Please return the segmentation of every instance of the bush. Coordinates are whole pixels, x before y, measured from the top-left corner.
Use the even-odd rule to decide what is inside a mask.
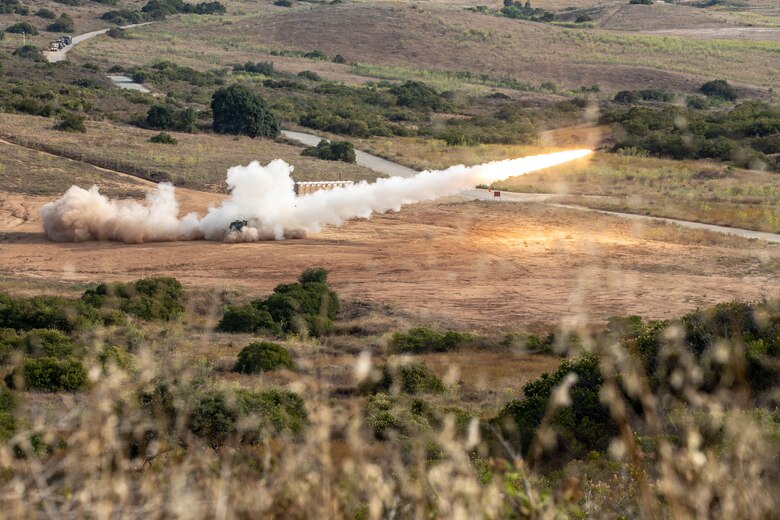
[[[4,442],[10,439],[16,432],[18,424],[15,415],[16,410],[18,406],[18,399],[16,395],[4,386],[0,388],[0,442]]]
[[[56,18],[56,15],[52,10],[44,8],[40,8],[35,14],[37,16],[44,19],[52,19],[52,20]]]
[[[292,7],[293,4],[291,0],[275,0],[273,3],[274,5],[282,7]]]
[[[523,388],[523,398],[509,402],[492,422],[495,427],[499,428],[507,441],[514,446],[520,446],[524,455],[535,440],[538,429],[548,412],[553,391],[562,383],[569,373],[577,374],[577,380],[570,389],[571,404],[555,411],[548,421],[558,438],[557,455],[565,459],[583,457],[592,450],[602,450],[606,449],[610,439],[617,434],[617,429],[607,409],[600,401],[599,393],[603,380],[598,365],[598,358],[594,355],[589,355],[582,358],[564,361],[553,374],[544,374],[539,378],[528,383]]]
[[[168,144],[175,145],[178,141],[172,136],[166,132],[161,132],[149,138],[149,142],[160,144]]]
[[[28,22],[19,22],[9,26],[5,30],[6,33],[20,34],[37,35],[39,34],[37,28]]]
[[[192,433],[199,437],[203,438],[214,448],[224,444],[228,437],[235,432],[238,415],[236,410],[228,406],[224,395],[220,392],[209,392],[196,398],[189,417],[189,428]]]
[[[285,368],[291,370],[295,370],[295,365],[288,351],[280,345],[269,342],[258,342],[247,345],[240,351],[234,370],[241,373],[250,374],[272,371],[281,368]]]
[[[389,351],[400,353],[446,352],[454,349],[465,343],[472,341],[473,337],[467,333],[461,333],[449,331],[443,335],[433,330],[426,327],[416,327],[411,329],[406,333],[395,333],[392,337],[388,345]]]
[[[417,361],[401,366],[398,371],[400,387],[402,391],[409,394],[430,393],[443,393],[445,390],[445,386],[439,377],[422,361]]]
[[[119,27],[112,27],[106,33],[109,37],[117,39],[125,39],[129,38],[126,31]]]
[[[323,139],[316,147],[307,147],[300,154],[304,156],[312,156],[323,160],[340,161],[354,164],[356,161],[356,156],[353,144],[347,141],[327,141]]]
[[[315,280],[327,280],[327,271],[318,268],[304,271],[300,278],[303,283],[283,284],[276,287],[273,293],[266,298],[252,301],[249,305],[233,306],[226,306],[223,312],[223,317],[217,325],[218,330],[228,332],[256,332],[263,329],[278,333],[284,332],[291,333],[310,334],[316,336],[324,335],[332,330],[332,321],[340,311],[340,303],[337,295],[330,290],[326,282],[320,282]]]
[[[146,122],[151,128],[160,129],[170,129],[173,125],[173,108],[169,105],[155,105],[150,107],[147,113]]]
[[[631,5],[651,5],[653,4],[653,0],[630,0],[629,3]]]
[[[80,361],[70,358],[63,361],[53,357],[44,357],[25,360],[21,368],[16,369],[6,377],[6,384],[15,388],[17,384],[22,383],[24,388],[52,392],[64,391],[69,392],[74,392],[85,388],[87,384],[87,371]]]
[[[274,73],[274,66],[272,62],[265,61],[267,62],[259,62],[255,63],[251,62],[247,62],[243,64],[236,64],[232,67],[234,72],[245,72],[255,74],[260,74],[268,76],[272,76]]]
[[[306,268],[299,277],[299,283],[303,285],[310,283],[318,283],[325,284],[327,283],[328,271],[323,268]]]
[[[296,434],[301,432],[306,425],[307,417],[304,401],[296,393],[274,390],[256,391],[238,390],[231,400],[222,392],[212,390],[196,396],[188,420],[188,427],[193,434],[206,440],[212,447],[216,448],[224,444],[231,437],[235,437],[241,444],[255,444],[268,434],[278,435],[286,430]]]
[[[716,80],[710,81],[702,85],[700,89],[702,93],[709,97],[714,97],[723,99],[729,101],[735,101],[737,98],[737,90],[725,80],[720,80]]]
[[[74,6],[80,6],[82,2],[80,1],[82,0],[54,0],[57,2],[65,5]]]
[[[13,298],[0,293],[0,328],[12,328],[18,330],[49,329],[56,329],[68,333],[88,328],[101,322],[100,313],[80,300],[70,300],[58,297],[46,296],[39,296],[27,299],[23,298]]]
[[[439,111],[448,107],[448,103],[432,88],[420,82],[414,81],[406,81],[405,83],[391,88],[389,92],[397,96],[397,105],[418,109]]]
[[[87,129],[85,125],[85,121],[84,117],[69,112],[61,116],[58,122],[54,127],[57,130],[72,132],[86,133]]]
[[[312,71],[306,70],[298,73],[297,76],[304,79],[308,79],[308,80],[317,82],[322,81],[322,77]]]
[[[41,62],[45,61],[42,54],[41,50],[33,45],[25,45],[18,48],[13,51],[12,55],[25,59],[28,59],[34,61]]]
[[[143,320],[153,320],[170,321],[183,315],[184,308],[181,302],[181,285],[174,277],[152,277],[128,283],[115,282],[110,284],[103,283],[92,289],[88,289],[82,296],[82,301],[95,308],[106,310],[118,309],[126,313],[131,314]]]
[[[216,91],[212,98],[211,107],[213,114],[213,127],[216,132],[241,135],[247,135],[253,138],[258,136],[271,137],[277,137],[281,130],[279,120],[268,109],[264,100],[258,95],[253,93],[243,86],[239,85],[233,85],[229,87],[220,89]]]
[[[21,3],[20,0],[2,0],[0,3],[0,14],[17,14],[25,16],[29,15],[29,8]]]
[[[147,15],[138,11],[132,11],[124,9],[120,10],[112,10],[105,13],[99,17],[103,20],[108,21],[117,25],[125,25],[136,24],[150,21],[151,18]]]
[[[67,33],[74,32],[75,28],[73,19],[67,14],[63,13],[58,19],[47,27],[47,31],[52,32],[63,32]]]
[[[52,329],[34,329],[26,333],[7,328],[9,329],[0,329],[0,363],[8,363],[12,358],[14,353],[24,354],[28,357],[53,357],[61,359],[74,355],[76,350],[76,344],[71,338],[60,331]]]

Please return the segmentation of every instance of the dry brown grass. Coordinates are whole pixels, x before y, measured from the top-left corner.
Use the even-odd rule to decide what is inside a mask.
[[[98,185],[102,192],[111,196],[141,197],[148,188],[150,183],[102,169],[88,164],[64,158],[0,141],[0,182],[4,191],[37,195],[59,195],[74,184],[87,188],[94,184]]]
[[[82,157],[88,163],[91,158],[100,164],[121,170],[123,164],[166,173],[177,186],[220,192],[224,190],[225,173],[229,167],[257,160],[264,164],[280,157],[296,167],[293,176],[296,180],[373,180],[379,175],[359,166],[341,162],[325,161],[299,156],[302,148],[269,139],[241,137],[203,133],[191,134],[175,133],[178,145],[151,144],[147,139],[159,132],[108,122],[87,122],[88,131],[87,136],[54,130],[52,119],[20,115],[0,114],[0,124],[5,132],[11,132],[16,143],[44,144],[50,151],[62,150],[70,156]],[[19,190],[28,189],[21,185]],[[34,193],[34,185],[29,187]]]

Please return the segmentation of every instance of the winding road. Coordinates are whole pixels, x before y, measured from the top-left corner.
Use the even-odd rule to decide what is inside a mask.
[[[605,214],[627,219],[671,224],[690,229],[695,229],[776,243],[780,243],[780,234],[770,233],[738,228],[734,228],[690,221],[628,213],[600,210],[583,206],[562,204],[554,202],[561,197],[556,194],[502,192],[499,202],[520,203],[539,203],[554,207]],[[358,165],[388,176],[409,177],[419,173],[413,169],[356,149],[356,161]],[[106,33],[110,29],[106,28],[73,37],[72,43],[60,51],[43,53],[49,62],[56,62],[66,60],[68,51],[81,42]],[[282,135],[288,139],[309,146],[316,146],[323,138],[315,135],[296,131],[283,130]],[[492,192],[482,189],[474,189],[461,192],[457,197],[466,200],[496,200]],[[124,76],[108,76],[118,87],[150,92],[146,88]],[[147,22],[119,27],[125,29],[146,25],[153,22]]]

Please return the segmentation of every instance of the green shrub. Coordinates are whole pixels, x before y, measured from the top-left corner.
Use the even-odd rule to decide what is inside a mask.
[[[449,331],[445,334],[441,334],[427,327],[415,327],[404,333],[395,333],[392,337],[388,345],[391,352],[404,353],[443,352],[452,350],[464,344],[472,341],[473,337],[467,333],[460,333],[453,331]]]
[[[18,22],[7,27],[5,30],[6,33],[21,34],[33,35],[34,36],[39,34],[37,28],[28,22]]]
[[[16,395],[4,386],[0,388],[0,442],[4,442],[10,439],[16,433],[18,425],[15,414],[18,404],[18,399]]]
[[[298,73],[297,76],[304,79],[317,82],[322,81],[322,77],[312,71],[306,70]]]
[[[222,317],[217,326],[217,331],[236,333],[240,333],[244,332],[249,333],[257,332],[264,329],[279,333],[282,331],[275,322],[270,314],[267,310],[257,308],[251,304],[231,306],[225,306]]]
[[[56,15],[52,10],[44,8],[40,8],[35,14],[37,16],[44,19],[55,19]]]
[[[422,361],[417,361],[401,366],[398,371],[400,386],[402,391],[409,394],[430,393],[443,393],[445,390],[445,386],[439,377]]]
[[[737,90],[725,80],[720,79],[718,80],[714,80],[704,83],[700,89],[702,93],[709,97],[714,97],[723,99],[729,101],[735,101],[737,98]]]
[[[238,412],[242,420],[243,425],[240,430],[241,436],[240,441],[244,444],[254,444],[269,435],[277,435],[285,431],[298,434],[303,431],[308,421],[304,400],[299,395],[291,392],[273,389],[260,391],[238,390],[236,394]]]
[[[184,308],[181,302],[182,290],[181,284],[174,277],[152,277],[128,283],[116,282],[109,284],[103,283],[92,289],[87,290],[82,296],[82,301],[95,308],[120,310],[144,320],[153,320],[170,321],[183,315]]]
[[[122,370],[128,372],[134,372],[137,368],[137,358],[125,350],[115,345],[105,345],[98,355],[98,360],[102,367],[104,374],[108,372],[109,366],[113,365]]]
[[[511,445],[520,447],[525,454],[536,438],[538,429],[549,409],[553,390],[559,386],[570,372],[577,375],[577,381],[570,389],[571,405],[556,410],[548,420],[557,437],[557,451],[552,454],[564,459],[584,457],[591,450],[606,450],[609,440],[617,434],[617,429],[607,409],[600,401],[599,392],[603,382],[596,355],[589,355],[579,359],[565,360],[553,374],[544,374],[539,378],[528,383],[523,388],[523,398],[512,401],[506,405],[492,422]]]
[[[35,46],[29,44],[18,48],[13,51],[11,55],[34,61],[41,62],[45,61],[41,50]]]
[[[243,64],[237,64],[233,65],[233,72],[246,72],[252,74],[261,74],[266,76],[270,76],[274,75],[274,67],[273,62],[247,62]]]
[[[212,391],[196,397],[189,416],[188,425],[191,432],[207,441],[209,445],[215,448],[225,443],[228,437],[235,432],[238,413],[233,407],[228,406],[225,396],[222,392]]]
[[[39,296],[31,298],[14,298],[0,293],[0,328],[11,328],[19,330],[43,329],[47,328],[60,330],[67,333],[88,328],[102,322],[100,313],[82,301],[50,296]]]
[[[99,17],[103,20],[108,21],[117,25],[125,25],[136,24],[150,21],[151,17],[150,17],[144,13],[137,11],[133,11],[125,9],[119,10],[112,10],[105,13]]]
[[[293,4],[291,0],[275,0],[273,3],[274,5],[282,7],[292,7]]]
[[[631,5],[651,5],[653,4],[653,0],[630,0],[629,3]]]
[[[212,98],[211,107],[213,114],[213,128],[217,133],[240,134],[247,135],[254,138],[258,136],[267,137],[277,137],[280,132],[280,122],[273,113],[269,111],[264,100],[258,95],[253,93],[243,86],[235,84],[229,87],[217,90]]]
[[[247,345],[240,352],[234,370],[241,373],[252,374],[271,371],[281,368],[285,368],[291,370],[295,370],[295,365],[288,351],[283,346],[269,342],[258,342]]]
[[[408,439],[432,430],[426,419],[422,414],[417,414],[401,406],[398,400],[384,393],[368,396],[364,410],[364,424],[370,429],[377,440],[385,441],[397,437],[401,439]]]
[[[356,161],[356,156],[353,144],[347,141],[327,141],[322,139],[316,147],[307,147],[300,154],[304,156],[312,156],[323,160],[336,161],[340,161],[354,164]]]
[[[6,377],[6,384],[14,388],[20,381],[28,389],[55,392],[63,391],[74,392],[85,388],[87,384],[87,371],[80,361],[72,358],[62,360],[52,357],[26,359],[20,368],[16,369]]]
[[[2,0],[0,3],[0,14],[18,14],[24,16],[29,15],[29,8],[22,4],[20,0]]]
[[[327,284],[328,273],[327,269],[323,268],[307,268],[300,275],[298,280],[301,285],[305,285],[309,283],[316,283]]]
[[[320,269],[306,270],[300,278],[304,283],[281,284],[275,288],[273,293],[266,298],[252,301],[249,306],[227,306],[224,310],[223,317],[217,326],[218,330],[229,332],[255,332],[262,329],[278,332],[309,334],[316,336],[324,335],[332,330],[332,321],[337,315],[340,309],[340,303],[337,294],[330,290],[327,283],[313,280],[323,279],[327,280],[327,271]]]
[[[57,130],[71,132],[86,133],[87,130],[84,117],[78,115],[71,112],[68,112],[61,116],[58,122],[54,127]]]
[[[169,144],[173,145],[177,144],[178,140],[166,132],[161,132],[149,138],[149,142],[160,144]]]
[[[52,32],[62,32],[69,33],[75,31],[75,27],[73,19],[67,14],[63,13],[56,21],[47,26],[47,31]]]
[[[112,38],[119,39],[128,39],[129,37],[126,31],[119,27],[111,27],[106,34],[106,35]]]
[[[415,81],[406,81],[405,83],[391,88],[389,92],[396,96],[398,105],[417,109],[438,111],[448,108],[448,103],[434,89],[423,83]]]
[[[242,444],[254,444],[269,435],[278,435],[286,430],[298,435],[303,430],[307,422],[307,416],[303,399],[295,393],[276,390],[259,391],[239,390],[229,396],[214,390],[198,394],[195,398],[188,419],[188,427],[193,434],[206,440],[212,447],[216,448],[226,443],[232,437]]]

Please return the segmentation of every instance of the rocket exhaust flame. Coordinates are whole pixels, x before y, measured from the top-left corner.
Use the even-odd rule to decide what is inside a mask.
[[[163,183],[147,196],[145,203],[125,200],[112,200],[101,194],[95,185],[88,191],[73,185],[58,201],[44,205],[41,210],[44,231],[49,239],[56,241],[112,240],[130,243],[203,239],[221,241],[251,241],[303,237],[309,232],[316,232],[326,225],[340,226],[351,218],[369,218],[374,213],[400,210],[401,206],[453,195],[479,184],[487,184],[550,167],[587,156],[591,150],[575,150],[493,162],[471,167],[460,165],[437,171],[424,171],[410,178],[393,177],[379,179],[373,183],[362,182],[348,187],[296,196],[291,175],[293,167],[281,160],[275,160],[263,167],[256,161],[246,166],[236,166],[229,169],[227,175],[230,197],[218,206],[209,208],[208,212],[201,220],[194,212],[179,218],[179,209],[172,184]],[[248,224],[238,231],[229,229],[235,220],[246,220]]]

